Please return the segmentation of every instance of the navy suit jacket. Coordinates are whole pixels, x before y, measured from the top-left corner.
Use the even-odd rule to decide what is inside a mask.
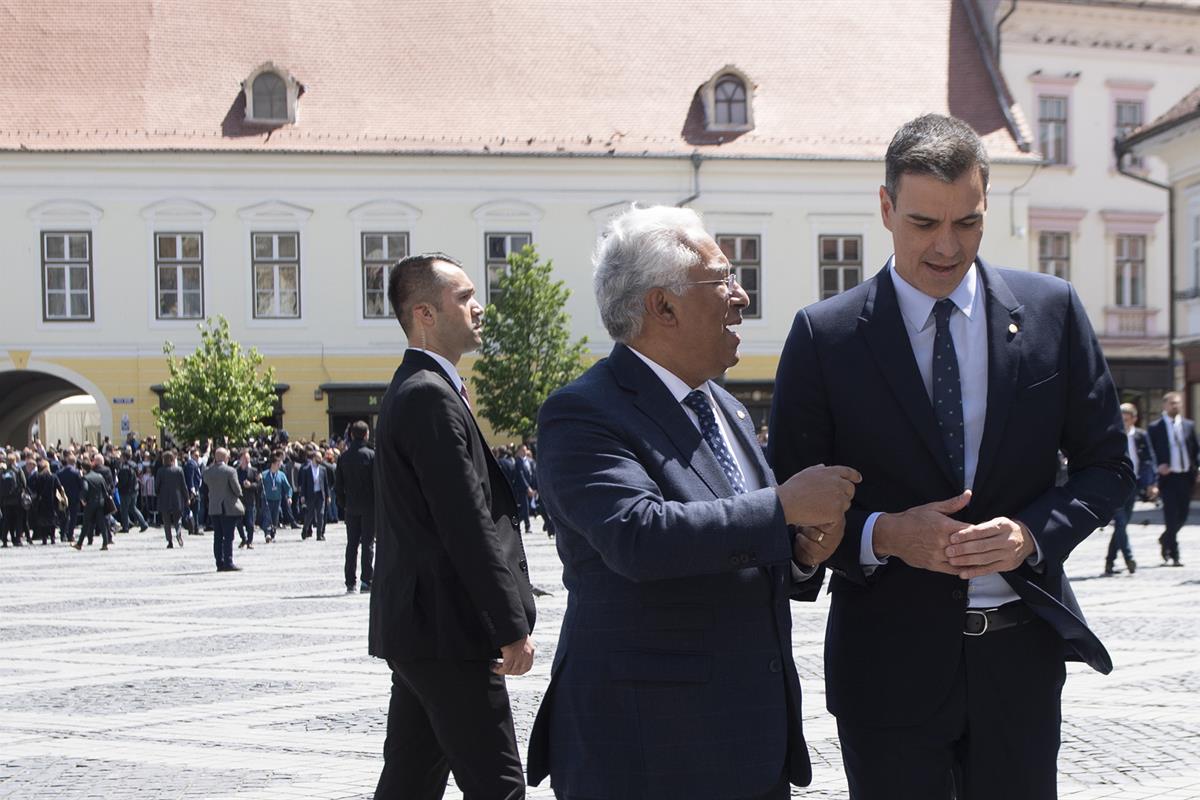
[[[904,326],[890,272],[885,269],[864,284],[799,312],[780,359],[773,402],[768,455],[779,481],[815,463],[851,465],[862,473],[842,542],[830,560],[832,601],[826,637],[826,680],[828,709],[839,717],[870,724],[919,724],[936,710],[951,687],[961,653],[968,584],[955,576],[917,569],[894,557],[868,577],[858,562],[863,525],[871,512],[893,512],[958,495],[958,487]],[[1044,558],[1036,569],[1026,565],[1002,575],[1016,593],[1064,639],[1064,655],[1106,673],[1113,667],[1107,651],[1086,625],[1062,566],[1073,548],[1108,520],[1134,487],[1115,387],[1078,296],[1067,282],[1042,274],[995,269],[979,261],[988,330],[987,411],[970,506],[955,517],[970,524],[1006,515],[1029,526]],[[1070,477],[1064,486],[1055,487],[1059,448],[1069,456]]]
[[[1148,427],[1147,431],[1153,451],[1157,458],[1158,465],[1170,467],[1171,453],[1165,417],[1161,417]],[[1194,478],[1197,471],[1197,459],[1200,454],[1200,446],[1197,441],[1194,421],[1184,418],[1182,422],[1182,431],[1184,444],[1189,460],[1189,468],[1188,473]]]
[[[549,773],[557,793],[588,798],[725,798],[763,794],[785,776],[795,785],[808,785],[812,775],[801,728],[800,686],[791,653],[789,597],[814,599],[822,578],[794,582],[791,567],[791,539],[776,492],[770,487],[736,496],[717,460],[698,430],[659,378],[625,345],[616,345],[610,356],[545,401],[539,416],[540,493],[558,527],[556,540],[569,595],[550,682],[532,732],[528,757],[529,781],[535,786]],[[731,430],[752,460],[762,486],[774,486],[745,409],[721,387],[709,384]]]
[[[301,466],[298,473],[298,482],[297,489],[304,498],[311,498],[319,494],[324,495],[327,501],[332,494],[332,482],[329,475],[329,471],[322,462],[320,466],[320,485],[314,482],[311,461]]]

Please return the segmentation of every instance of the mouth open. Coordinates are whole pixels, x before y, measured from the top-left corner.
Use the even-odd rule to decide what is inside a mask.
[[[953,273],[959,266],[958,262],[947,265],[942,265],[926,261],[921,263],[926,267],[937,274],[946,275]]]

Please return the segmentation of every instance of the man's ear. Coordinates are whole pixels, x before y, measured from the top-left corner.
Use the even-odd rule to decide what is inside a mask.
[[[654,320],[659,324],[666,327],[675,327],[678,323],[678,318],[676,314],[676,307],[677,297],[661,287],[656,287],[647,292],[644,301],[646,317]]]
[[[879,192],[881,215],[881,219],[884,226],[890,232],[893,228],[892,220],[895,213],[895,208],[891,198],[885,186],[880,186]]]

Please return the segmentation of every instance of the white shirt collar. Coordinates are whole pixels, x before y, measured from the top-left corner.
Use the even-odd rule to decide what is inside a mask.
[[[929,296],[906,281],[894,267],[894,256],[886,263],[892,277],[901,312],[912,330],[920,331],[932,324],[932,310],[938,299]],[[976,265],[972,264],[958,285],[951,293],[949,297],[969,321],[972,317],[976,304],[978,277]]]
[[[643,361],[663,383],[678,403],[682,403],[685,397],[691,393],[692,389],[683,380],[667,369],[638,351],[634,347],[629,347],[630,351]],[[713,400],[706,380],[699,388],[708,398],[711,406]]]
[[[464,383],[455,366],[447,359],[443,356],[433,351],[415,347],[409,347],[408,349],[423,353],[432,358],[438,364],[451,380],[456,392],[460,394],[463,387]]]

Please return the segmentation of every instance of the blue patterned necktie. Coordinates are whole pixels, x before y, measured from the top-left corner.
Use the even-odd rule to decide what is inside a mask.
[[[746,493],[744,478],[730,450],[721,434],[712,406],[707,395],[699,390],[693,390],[683,399],[682,403],[695,412],[698,418],[702,435],[720,464],[725,475],[736,494]]]
[[[965,489],[965,445],[961,385],[957,357],[949,326],[950,317],[955,309],[954,303],[947,297],[936,303],[934,307],[936,330],[934,342],[932,372],[933,382],[932,397],[935,414],[946,451],[959,482],[959,490]]]

